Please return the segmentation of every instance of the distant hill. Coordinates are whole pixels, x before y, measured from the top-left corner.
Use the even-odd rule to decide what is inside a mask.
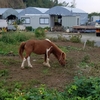
[[[16,8],[14,9],[19,8],[25,8],[25,4],[24,4],[23,0],[0,0],[0,8]]]
[[[12,8],[17,9],[15,8],[21,9],[27,7],[33,7],[31,6],[36,7],[50,8],[54,6],[60,5],[60,6],[64,4],[62,3],[58,4],[58,0],[0,0],[0,8]]]

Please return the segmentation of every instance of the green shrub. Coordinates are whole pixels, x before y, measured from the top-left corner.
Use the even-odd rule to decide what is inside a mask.
[[[95,43],[95,41],[93,41],[87,40],[86,45],[94,47]]]
[[[50,31],[50,27],[45,27],[44,30]]]
[[[58,35],[58,40],[65,42],[69,40],[65,39],[67,38],[61,35]]]
[[[81,78],[76,77],[74,83],[68,87],[66,89],[68,96],[69,97],[76,97],[87,98],[91,98],[89,99],[82,99],[85,100],[100,100],[100,78],[96,77],[95,78],[91,77],[90,78],[80,77]],[[81,99],[74,99],[77,100],[83,100]]]
[[[5,70],[0,70],[0,77],[4,76],[8,76],[8,70],[4,69]]]
[[[46,36],[45,32],[43,28],[40,27],[36,29],[35,32],[35,36],[38,37],[45,37]]]
[[[81,35],[74,35],[70,36],[70,41],[74,43],[81,43]]]
[[[31,26],[27,26],[26,29],[28,31],[32,31],[32,27]]]
[[[50,89],[46,87],[46,86],[42,84],[40,87],[36,88],[28,88],[20,90],[22,85],[18,83],[15,83],[14,88],[11,90],[8,89],[10,88],[5,88],[3,87],[3,83],[1,84],[0,93],[0,100],[100,100],[100,78],[94,77],[96,78],[91,78],[79,77],[81,78],[75,77],[75,79],[73,83],[73,84],[70,85],[66,87],[67,88],[63,91],[59,91],[56,89]],[[5,85],[7,83],[4,83],[4,87]]]

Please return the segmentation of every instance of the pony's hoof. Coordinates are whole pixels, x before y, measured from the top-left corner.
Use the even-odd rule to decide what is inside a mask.
[[[51,67],[50,64],[44,62],[43,65],[49,67]]]
[[[30,65],[27,67],[34,68],[32,67],[34,66]]]

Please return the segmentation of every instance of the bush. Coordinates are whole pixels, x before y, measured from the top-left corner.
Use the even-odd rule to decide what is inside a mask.
[[[36,29],[35,32],[35,36],[38,37],[45,37],[45,32],[43,28],[40,27]]]
[[[32,31],[32,27],[31,26],[27,26],[26,29],[28,31]]]
[[[69,40],[66,39],[66,37],[62,36],[62,34],[60,35],[58,35],[58,40],[65,42]]]
[[[50,27],[45,27],[44,30],[50,31]]]
[[[70,41],[74,43],[81,43],[81,35],[73,35],[70,37]]]
[[[75,80],[75,81],[71,86],[67,87],[66,91],[67,90],[68,97],[76,97],[87,98],[91,98],[89,99],[83,99],[84,100],[100,100],[100,78],[97,77],[93,78],[94,77],[86,78],[82,77],[80,78],[76,77]],[[79,100],[83,100],[81,99],[79,99]]]
[[[94,77],[96,78],[88,78],[80,77],[82,78],[75,77],[75,79],[74,83],[69,86],[63,91],[62,92],[57,90],[58,89],[49,89],[44,85],[42,84],[40,87],[36,88],[29,88],[28,90],[28,88],[21,90],[21,84],[19,83],[15,83],[14,88],[12,90],[8,88],[4,88],[6,83],[0,82],[1,83],[0,86],[1,86],[0,91],[0,100],[43,100],[41,99],[46,100],[100,100],[100,78]]]
[[[90,46],[94,47],[95,41],[93,41],[87,40],[86,43],[89,47]]]

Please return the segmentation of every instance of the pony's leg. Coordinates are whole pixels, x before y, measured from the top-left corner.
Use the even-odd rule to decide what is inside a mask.
[[[28,65],[28,66],[32,68],[33,67],[30,61],[30,56],[32,51],[27,49],[25,49],[26,53],[25,59],[26,57]]]
[[[48,53],[47,59],[47,63],[48,67],[51,67],[49,61],[51,60],[49,58],[50,54]]]
[[[48,64],[47,57],[46,53],[45,55],[43,65],[50,67],[50,64]]]
[[[50,51],[49,53],[47,48],[47,52],[45,54],[45,60],[43,64],[46,66],[51,67],[49,63],[49,61]]]
[[[21,68],[24,68],[24,64],[26,60],[26,58],[24,58],[21,65]]]
[[[33,67],[30,61],[30,57],[29,55],[27,59],[28,65],[28,66],[32,68]]]

